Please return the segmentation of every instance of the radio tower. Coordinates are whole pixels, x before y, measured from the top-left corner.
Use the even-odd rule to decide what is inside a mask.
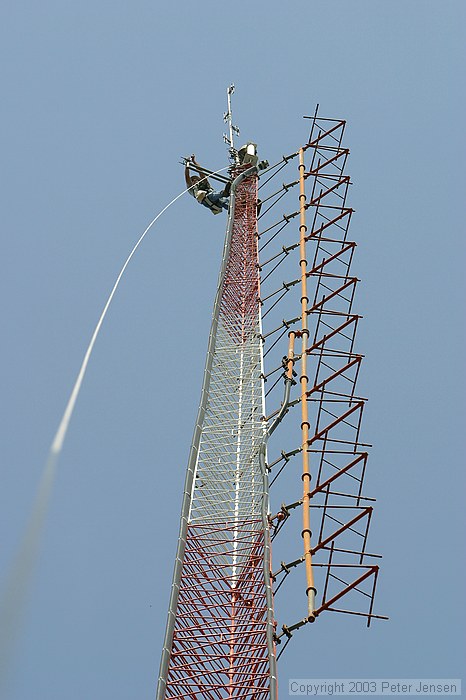
[[[258,162],[253,143],[237,152],[233,136],[240,133],[231,120],[232,84],[227,90],[228,110],[224,116],[230,132],[224,137],[232,156],[230,207],[207,352],[200,404],[190,453],[182,502],[181,521],[156,700],[219,700],[223,699],[276,700],[278,696],[277,671],[277,644],[288,643],[296,629],[315,620],[325,609],[366,616],[368,625],[374,616],[372,609],[378,567],[365,562],[367,538],[372,508],[361,493],[368,454],[359,438],[364,400],[356,396],[355,387],[362,357],[353,351],[358,318],[351,309],[357,280],[349,275],[355,244],[346,239],[352,210],[346,207],[349,178],[342,173],[349,151],[342,147],[343,121],[312,118],[311,134],[305,146],[273,166]],[[305,602],[297,622],[277,628],[273,594],[302,562]],[[273,516],[269,502],[269,474],[274,470],[273,482],[299,458],[301,477],[292,476],[292,491],[301,490]],[[261,217],[267,226],[258,234],[258,176],[268,182],[297,159],[293,180],[263,199]],[[288,525],[287,549],[294,553],[301,533],[301,553],[272,572],[271,541]],[[297,444],[269,463],[267,453],[268,440],[280,425],[286,442],[296,439]],[[368,612],[336,609],[339,598],[361,595],[370,601]],[[277,205],[297,188],[293,211],[267,224]],[[292,276],[269,294],[264,289],[273,282],[279,265]],[[262,322],[280,318],[282,299],[289,315],[266,333]],[[275,390],[282,394],[276,401],[277,409],[267,418],[266,393],[273,399]],[[290,532],[293,511],[302,510],[302,525]],[[261,253],[267,246],[273,255],[263,262]],[[272,368],[266,372],[264,357]],[[289,481],[280,495],[290,490]],[[273,385],[265,390],[274,374]]]

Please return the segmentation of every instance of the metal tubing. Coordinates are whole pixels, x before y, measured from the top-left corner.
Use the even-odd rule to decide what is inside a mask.
[[[341,591],[324,604],[316,611],[316,616],[322,612],[330,607],[338,600],[351,590],[352,590],[369,577],[375,574],[378,570],[378,566],[373,566],[362,575],[353,582],[349,584]]]
[[[306,221],[305,171],[304,156],[304,151],[302,147],[299,152],[299,174],[300,192],[299,196],[300,224],[299,228],[300,236],[301,301],[301,373],[300,377],[301,391],[301,404],[302,420],[301,424],[302,436],[302,456],[303,508],[303,528],[302,533],[306,574],[306,591],[308,602],[308,612],[307,617],[310,622],[315,620],[315,597],[316,593],[312,565],[310,517],[309,498],[311,477],[309,463],[309,454],[307,450],[310,426],[308,415],[308,407],[306,399],[308,390],[307,361],[307,354],[309,334],[308,322],[307,270],[306,247],[306,234],[307,230]]]
[[[352,358],[348,363],[338,370],[334,372],[319,383],[314,385],[308,392],[308,397],[310,397],[313,393],[320,392],[328,383],[332,381],[337,377],[344,374],[346,371],[356,364],[360,364],[362,360],[362,355],[356,355],[353,360]]]
[[[320,541],[312,551],[313,554],[323,548],[342,533],[346,530],[351,529],[353,525],[364,517],[369,516],[372,511],[372,507],[367,507],[355,516],[347,523],[346,523],[330,535],[323,540]],[[347,506],[342,506],[342,508],[347,508]],[[334,508],[336,507],[332,506]]]
[[[225,184],[229,183],[229,178],[225,176],[219,174],[190,161],[189,162],[189,167],[192,169],[198,171],[199,175],[203,175],[213,180],[216,180]]]
[[[269,483],[266,462],[266,453],[268,440],[279,424],[288,410],[291,386],[293,381],[294,345],[296,333],[290,332],[283,402],[277,416],[265,433],[259,452],[259,460],[263,482],[262,509],[262,521],[264,529],[265,539],[264,559],[263,561],[266,590],[267,610],[267,641],[270,669],[270,700],[278,700],[278,679],[277,675],[275,639],[273,591],[271,581],[271,547],[270,528],[268,516],[268,507]]]
[[[311,491],[309,495],[310,499],[318,493],[322,491],[343,474],[347,472],[362,460],[366,461],[367,459],[368,453],[366,452],[361,454],[347,465],[339,470],[325,481],[317,486]]]
[[[321,438],[324,434],[328,434],[329,431],[338,424],[343,421],[344,422],[347,417],[357,410],[364,408],[364,401],[358,401],[353,407],[349,409],[343,414],[336,419],[320,431],[313,436],[308,442],[309,445],[313,444],[317,440]],[[356,445],[359,444],[357,440],[355,442]]]

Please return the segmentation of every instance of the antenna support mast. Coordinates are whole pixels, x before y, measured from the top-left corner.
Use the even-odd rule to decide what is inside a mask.
[[[231,97],[235,90],[234,84],[231,84],[227,89],[227,112],[224,113],[224,122],[228,124],[228,134],[223,135],[224,142],[229,146],[229,152],[230,158],[234,161],[235,165],[239,165],[240,160],[239,159],[238,152],[234,145],[234,135],[239,136],[240,132],[239,128],[233,124],[232,117]]]

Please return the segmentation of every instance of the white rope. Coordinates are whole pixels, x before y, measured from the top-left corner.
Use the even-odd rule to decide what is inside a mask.
[[[92,352],[105,317],[125,271],[129,263],[145,237],[155,223],[168,208],[190,189],[189,186],[168,203],[152,220],[138,239],[123,265],[118,275],[95,328],[85,354],[75,382],[57,430],[51,445],[35,498],[28,523],[15,558],[12,564],[0,602],[0,698],[4,697],[4,685],[13,650],[14,640],[17,635],[20,620],[38,552],[47,509],[54,480],[58,461]],[[211,173],[214,175],[228,169],[228,166]]]
[[[61,421],[51,446],[50,452],[57,454],[61,451],[68,427],[81,386],[94,345],[107,312],[122,277],[130,261],[141,243],[151,228],[162,214],[177,200],[191,188],[187,188],[178,195],[157,214],[144,231],[131,251],[122,268],[111,291],[101,315],[99,319],[86,352],[74,386]],[[216,174],[228,168],[223,168],[212,173]]]

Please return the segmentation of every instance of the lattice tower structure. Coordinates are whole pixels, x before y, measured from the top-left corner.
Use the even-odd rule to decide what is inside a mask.
[[[353,308],[358,280],[351,269],[356,243],[348,237],[353,210],[347,203],[351,178],[344,173],[349,151],[343,144],[346,121],[320,117],[316,109],[307,143],[266,170],[259,188],[256,169],[234,168],[226,238],[215,302],[201,400],[187,472],[178,547],[157,698],[277,700],[276,662],[298,630],[329,612],[362,617],[369,627],[373,619],[387,619],[373,611],[380,556],[367,548],[375,499],[365,494],[369,444],[362,440],[362,419],[366,400],[356,388],[363,358],[357,347],[356,331],[361,317]],[[270,194],[263,194],[263,188],[280,173],[293,176]],[[273,502],[278,489],[281,507],[274,515],[269,513],[269,475]],[[279,612],[286,591],[285,622],[275,623],[274,599]],[[258,193],[263,202],[258,231],[256,207]],[[271,541],[280,565],[272,570]],[[266,418],[265,401],[278,408]],[[278,206],[287,208],[277,217]]]
[[[268,512],[268,480],[261,455],[267,430],[264,405],[263,362],[257,224],[257,173],[255,168],[240,166],[232,170],[233,181],[229,218],[210,335],[200,406],[189,461],[182,510],[181,525],[157,695],[158,700],[244,698],[259,700],[276,697],[275,649]]]

